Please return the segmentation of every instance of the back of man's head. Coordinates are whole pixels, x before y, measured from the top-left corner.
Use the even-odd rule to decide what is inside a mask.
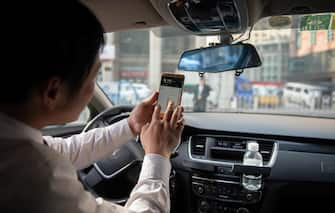
[[[90,69],[94,63],[98,53],[104,42],[103,33],[103,28],[93,13],[79,2],[71,0],[67,1],[31,1],[19,2],[15,1],[16,5],[12,3],[8,4],[3,9],[8,11],[8,17],[4,17],[5,22],[2,28],[3,42],[2,48],[3,62],[1,69],[0,96],[1,103],[6,104],[18,104],[26,102],[30,97],[33,90],[42,86],[44,82],[52,77],[58,77],[67,84],[70,92],[74,92],[80,88],[83,81],[87,76]]]

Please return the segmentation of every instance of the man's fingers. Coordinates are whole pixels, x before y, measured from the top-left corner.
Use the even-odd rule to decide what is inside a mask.
[[[182,122],[184,122],[183,112],[184,108],[182,107],[181,106],[177,112],[176,119],[175,123],[176,121],[176,125],[178,125]]]
[[[171,101],[169,101],[168,105],[164,114],[164,118],[163,119],[164,121],[168,121],[169,122],[171,118],[173,111],[173,102]]]
[[[180,109],[178,113],[178,120],[183,118],[183,116],[184,108],[182,107],[180,107]]]
[[[181,118],[176,122],[178,125],[182,123],[184,123],[184,118],[183,117]]]
[[[179,130],[179,133],[181,133],[184,127],[184,119],[181,119],[181,120],[177,122],[177,128],[176,128],[178,132]]]
[[[142,131],[141,132],[145,131],[148,127],[149,127],[150,123],[146,123],[142,128]]]
[[[160,120],[160,114],[161,108],[159,104],[155,106],[154,111],[152,115],[152,120]]]
[[[157,103],[159,93],[156,91],[151,95],[151,96],[143,101],[144,104],[147,105],[153,105],[156,101]]]
[[[176,107],[172,115],[170,123],[171,127],[175,127],[179,118],[179,116],[181,108],[179,105],[178,107]]]
[[[182,125],[184,125],[185,121],[184,118],[182,118],[178,120],[176,124],[177,126],[178,127]]]

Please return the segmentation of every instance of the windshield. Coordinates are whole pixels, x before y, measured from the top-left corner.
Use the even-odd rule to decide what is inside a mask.
[[[330,20],[329,28],[325,29],[321,26],[317,28],[308,26],[309,20],[302,16],[296,16],[293,20],[306,25],[291,29],[254,30],[250,35],[250,39],[246,42],[254,45],[260,54],[262,61],[262,66],[257,68],[245,69],[243,73],[237,78],[233,72],[205,74],[204,81],[200,79],[198,73],[177,71],[178,60],[183,51],[207,46],[212,42],[218,42],[218,36],[188,36],[158,37],[156,31],[164,31],[166,28],[126,31],[106,34],[106,46],[101,55],[102,67],[98,77],[98,83],[112,102],[117,105],[124,104],[136,104],[150,95],[154,91],[159,89],[160,76],[162,72],[181,73],[185,74],[185,80],[182,98],[182,104],[187,112],[195,111],[200,112],[215,112],[236,111],[284,113],[307,115],[334,116],[335,112],[335,38],[334,27],[331,23],[335,26],[334,16],[330,15]],[[264,25],[265,20],[261,20],[257,25]]]

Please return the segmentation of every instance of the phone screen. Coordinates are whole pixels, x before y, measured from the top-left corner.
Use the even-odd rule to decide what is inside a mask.
[[[165,112],[167,106],[169,101],[172,100],[175,106],[180,104],[181,97],[183,88],[184,78],[171,76],[166,76],[162,75],[161,82],[159,92],[158,103],[161,107],[161,112]]]

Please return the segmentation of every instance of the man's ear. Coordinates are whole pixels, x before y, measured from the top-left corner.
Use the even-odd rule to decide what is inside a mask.
[[[49,110],[53,110],[54,109],[59,105],[62,100],[62,96],[63,86],[62,81],[60,78],[56,77],[52,77],[46,81],[43,87],[44,88],[42,92],[42,102],[45,108]]]

